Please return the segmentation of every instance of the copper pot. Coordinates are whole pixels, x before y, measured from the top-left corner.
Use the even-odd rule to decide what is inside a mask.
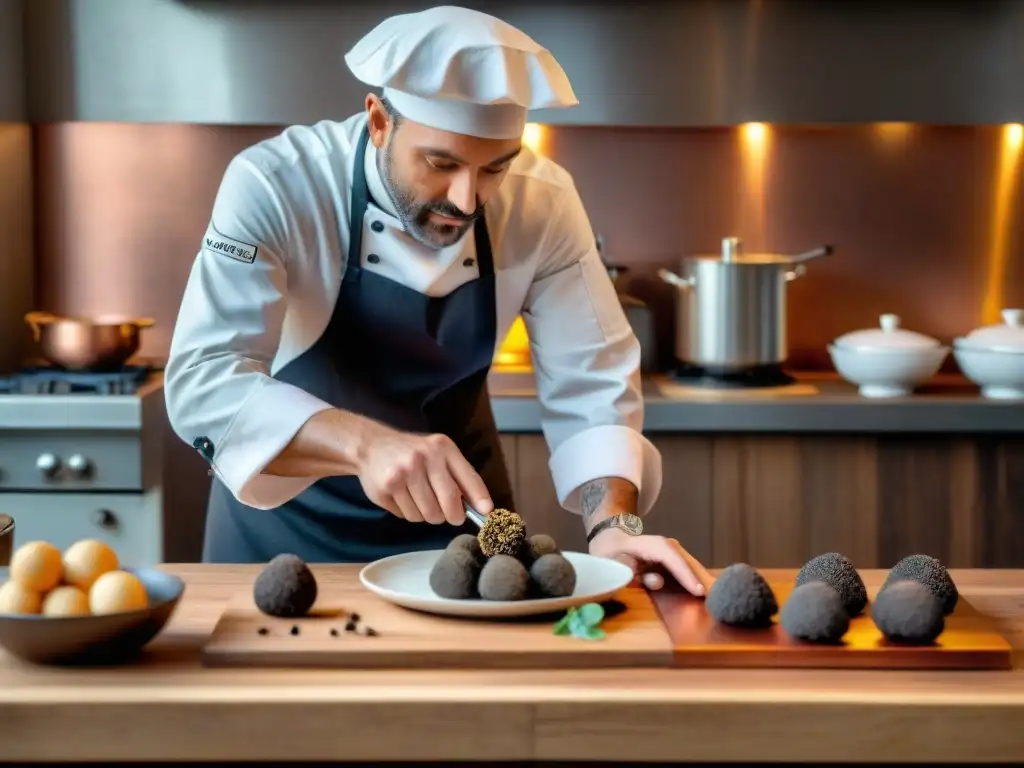
[[[9,566],[13,550],[15,523],[14,519],[8,515],[0,514],[0,567],[4,567]]]
[[[138,351],[140,344],[140,329],[154,326],[154,320],[147,318],[131,319],[116,317],[83,318],[79,317],[62,317],[43,312],[32,312],[25,315],[25,320],[31,328],[35,341],[39,344],[42,356],[52,365],[71,370],[106,370],[120,368]]]

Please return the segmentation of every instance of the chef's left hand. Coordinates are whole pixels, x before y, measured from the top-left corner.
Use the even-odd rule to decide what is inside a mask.
[[[656,535],[633,536],[619,529],[609,528],[595,536],[589,546],[590,554],[618,560],[631,567],[636,575],[648,589],[659,589],[665,584],[661,574],[647,569],[659,566],[691,593],[699,596],[704,595],[715,580],[703,566],[674,539]]]

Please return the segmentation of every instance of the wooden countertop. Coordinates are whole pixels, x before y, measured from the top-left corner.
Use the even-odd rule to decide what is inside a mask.
[[[255,576],[256,567],[165,566],[188,581],[185,597],[163,635],[154,641],[146,661],[114,669],[60,669],[28,667],[0,654],[0,761],[157,760],[332,760],[337,761],[438,760],[797,761],[814,763],[858,761],[1009,762],[1024,760],[1024,674],[1019,659],[1013,672],[909,672],[725,670],[626,670],[545,672],[315,671],[204,669],[197,653],[227,600]],[[979,610],[994,616],[1019,655],[1024,649],[1024,570],[953,572],[961,591]],[[883,572],[864,571],[865,582],[882,578]]]

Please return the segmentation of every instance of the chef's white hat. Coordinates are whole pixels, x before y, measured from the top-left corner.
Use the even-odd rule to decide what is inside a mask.
[[[383,94],[400,114],[413,121],[446,131],[486,138],[504,139],[521,137],[530,109],[574,106],[578,103],[567,77],[551,53],[516,28],[492,16],[462,7],[442,6],[419,12],[392,16],[375,27],[346,54],[345,61],[355,76],[366,84],[383,89]]]

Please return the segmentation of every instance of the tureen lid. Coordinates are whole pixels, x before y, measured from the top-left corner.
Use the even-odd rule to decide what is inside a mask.
[[[864,348],[905,349],[924,348],[931,348],[939,346],[939,341],[921,333],[899,329],[900,317],[894,314],[884,314],[880,316],[880,328],[854,331],[839,337],[835,342],[836,346]]]
[[[1024,309],[1004,309],[1001,314],[1005,323],[980,327],[959,340],[960,345],[995,350],[1024,351]]]

